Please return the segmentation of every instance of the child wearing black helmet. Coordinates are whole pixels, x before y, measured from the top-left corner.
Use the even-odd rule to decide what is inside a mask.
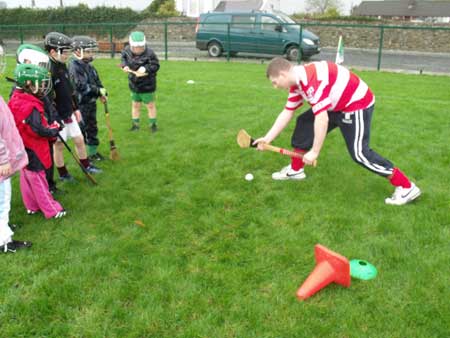
[[[74,89],[72,85],[66,63],[72,52],[72,39],[62,33],[54,32],[46,34],[44,44],[50,58],[50,69],[52,77],[54,100],[58,114],[64,126],[60,133],[61,137],[65,140],[72,138],[80,160],[83,165],[89,173],[94,174],[102,172],[99,168],[90,163],[87,157],[86,149],[82,133],[78,124],[81,120],[81,112],[79,111]],[[74,179],[69,173],[64,163],[64,158],[63,154],[64,148],[64,144],[58,139],[54,146],[54,158],[56,166],[62,181],[73,181]]]
[[[73,54],[74,58],[69,62],[69,72],[71,79],[74,84],[80,110],[83,118],[80,124],[87,147],[88,155],[89,160],[94,161],[104,160],[104,158],[98,151],[99,140],[97,136],[98,132],[97,121],[97,108],[96,101],[99,97],[101,102],[105,104],[107,97],[107,91],[103,86],[98,74],[92,63],[98,48],[96,40],[88,36],[75,36],[72,38]]]

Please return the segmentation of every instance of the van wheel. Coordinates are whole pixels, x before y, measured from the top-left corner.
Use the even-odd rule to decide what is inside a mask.
[[[298,60],[298,56],[299,50],[297,46],[291,46],[287,49],[286,54],[287,60],[294,61]]]
[[[211,57],[219,57],[222,53],[222,46],[217,42],[211,42],[208,46],[208,52]]]

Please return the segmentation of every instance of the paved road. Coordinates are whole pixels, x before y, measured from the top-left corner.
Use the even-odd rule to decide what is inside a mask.
[[[438,53],[423,53],[413,52],[391,51],[385,51],[382,52],[380,70],[386,70],[399,71],[415,73],[428,73],[445,74],[450,75],[450,54]],[[378,50],[366,50],[345,48],[345,65],[351,67],[367,69],[377,69],[378,63]],[[168,52],[169,59],[185,59],[212,60],[219,61],[214,58],[209,58],[207,52],[197,50],[193,42],[174,43],[169,43]],[[268,60],[274,56],[263,55],[253,55],[240,53],[232,60],[244,62],[259,62]],[[327,60],[334,61],[336,52],[335,48],[323,48],[321,53],[311,58],[311,61],[322,60]],[[164,57],[164,47],[162,43],[152,45],[162,60]],[[220,60],[225,60],[225,57],[221,57]]]
[[[443,74],[450,75],[450,54],[436,53],[425,53],[394,51],[383,51],[380,69],[416,73],[422,73]],[[191,41],[175,42],[169,41],[168,48],[168,58],[173,59],[190,60],[227,61],[225,56],[218,59],[209,57],[207,51],[201,51],[195,48],[195,41]],[[346,48],[344,64],[349,67],[364,69],[377,69],[378,61],[378,50],[369,50]],[[253,55],[240,53],[232,60],[235,62],[248,62],[255,63],[266,62],[274,56],[264,55]],[[311,58],[312,61],[321,60],[325,60],[334,61],[336,49],[324,47],[320,54]],[[157,54],[160,59],[164,59],[165,55],[164,41],[150,41],[150,44]],[[19,41],[8,41],[7,45],[7,52],[13,55],[19,44]],[[31,40],[26,42],[33,43]],[[103,56],[107,57],[108,53]]]

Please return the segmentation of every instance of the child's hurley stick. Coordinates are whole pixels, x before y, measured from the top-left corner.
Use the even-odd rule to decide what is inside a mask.
[[[105,117],[106,125],[108,130],[110,146],[110,159],[116,161],[120,159],[120,157],[116,146],[113,138],[113,134],[111,125],[110,120],[109,109],[108,111],[107,101],[104,102]]]
[[[256,145],[253,145],[254,139],[252,139],[250,135],[243,129],[242,129],[238,132],[237,137],[237,142],[241,148],[249,148],[251,147],[256,148]],[[301,158],[303,158],[303,154],[295,152],[282,148],[271,145],[270,144],[262,143],[263,149],[278,153],[292,157]],[[312,166],[316,167],[318,161],[314,161]]]

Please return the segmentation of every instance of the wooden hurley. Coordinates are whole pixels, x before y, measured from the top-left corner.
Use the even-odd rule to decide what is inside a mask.
[[[58,132],[57,136],[64,145],[80,168],[85,176],[93,185],[97,185],[98,184],[94,177],[90,174],[81,162],[77,154],[73,152],[66,142]]]
[[[238,132],[237,137],[237,142],[241,148],[255,148],[258,146],[253,144],[254,140],[244,129],[242,129]],[[267,150],[285,155],[292,157],[299,158],[303,158],[303,154],[295,152],[282,148],[278,147],[265,143],[260,143],[265,151],[266,150]],[[314,161],[312,166],[316,167],[318,161]]]
[[[144,72],[146,73],[141,73],[136,71],[130,70],[126,71],[133,74],[137,77],[143,77],[148,75],[148,73]]]
[[[107,104],[107,101],[105,101],[104,104],[105,116],[105,120],[108,131],[109,136],[110,150],[110,159],[115,161],[120,159],[120,157],[115,144],[113,137],[112,127],[111,126],[109,112]]]

